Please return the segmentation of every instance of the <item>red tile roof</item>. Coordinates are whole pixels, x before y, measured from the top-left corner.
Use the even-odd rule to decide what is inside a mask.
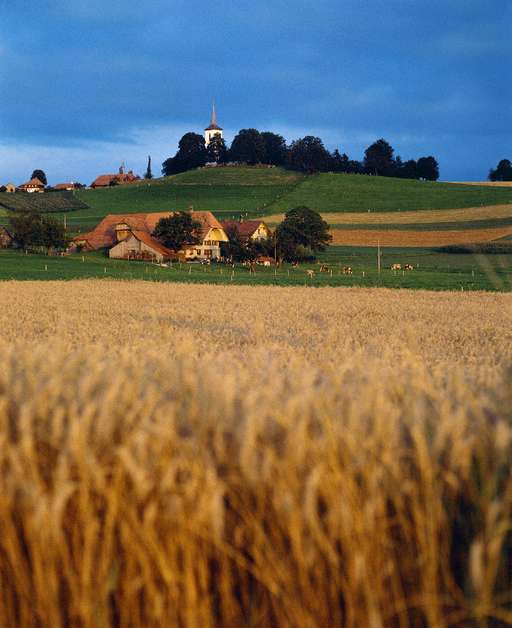
[[[106,187],[111,186],[112,182],[116,182],[120,184],[133,182],[141,179],[130,171],[127,173],[107,174],[101,175],[96,178],[91,185],[91,187]]]
[[[137,239],[145,244],[149,247],[167,257],[171,257],[175,256],[175,253],[166,247],[160,242],[155,238],[150,235],[146,232],[137,230],[132,230],[132,235]]]
[[[32,178],[31,180],[27,182],[20,185],[19,188],[24,189],[24,188],[33,187],[40,187],[44,188],[45,186],[43,182],[42,182],[37,178]]]
[[[236,230],[242,239],[249,239],[257,230],[263,221],[259,220],[247,220],[242,222],[238,221],[223,221],[222,224],[224,230]]]

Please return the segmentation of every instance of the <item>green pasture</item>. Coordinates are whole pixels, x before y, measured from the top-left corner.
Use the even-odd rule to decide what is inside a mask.
[[[510,204],[512,213],[512,189],[487,186],[474,186],[436,182],[426,182],[360,175],[330,174],[304,175],[279,168],[236,167],[198,169],[177,175],[138,183],[94,190],[80,190],[75,193],[76,200],[85,202],[90,207],[54,214],[66,220],[70,231],[77,232],[91,229],[108,213],[122,213],[185,210],[191,207],[197,210],[211,210],[220,219],[237,218],[241,215],[254,216],[280,213],[299,205],[305,205],[322,212],[361,212],[361,223],[364,223],[364,214],[368,212],[443,209]],[[464,222],[464,228],[509,225],[512,219],[504,218],[502,222],[475,221],[471,226]],[[449,229],[457,223],[434,224],[396,227],[404,229]],[[38,202],[55,202],[55,194],[38,195]],[[6,223],[9,212],[0,207],[0,223]],[[339,224],[343,228],[363,228]],[[396,228],[390,223],[383,228]]]
[[[356,212],[403,211],[441,209],[451,209],[512,203],[512,188],[502,188],[486,186],[473,186],[448,183],[409,180],[381,177],[325,173],[307,177],[287,195],[276,200],[271,207],[273,213],[286,212],[290,207],[305,205],[320,212]]]
[[[197,264],[173,264],[169,269],[147,263],[112,260],[100,253],[93,253],[63,257],[50,257],[7,250],[0,251],[0,280],[63,280],[95,278],[100,279],[139,280],[225,284],[273,285],[282,286],[355,286],[444,290],[472,290],[512,291],[512,254],[481,256],[466,254],[445,254],[426,249],[385,249],[381,259],[382,267],[380,275],[377,270],[377,257],[375,248],[331,247],[318,259],[329,267],[329,273],[319,273],[319,262],[301,264],[297,269],[287,265],[277,269],[258,267],[255,275],[251,275],[247,269],[238,264],[234,267],[214,264],[208,267]],[[415,270],[406,272],[392,272],[389,267],[396,262],[414,264]],[[353,268],[353,275],[344,275],[341,270],[345,266]],[[315,277],[309,278],[306,272],[309,268],[315,270]]]

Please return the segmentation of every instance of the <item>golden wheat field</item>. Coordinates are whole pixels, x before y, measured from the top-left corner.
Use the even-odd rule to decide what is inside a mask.
[[[0,626],[26,628],[180,627],[407,628],[495,627],[512,625],[512,294],[438,293],[368,289],[246,287],[138,282],[76,281],[0,283]]]

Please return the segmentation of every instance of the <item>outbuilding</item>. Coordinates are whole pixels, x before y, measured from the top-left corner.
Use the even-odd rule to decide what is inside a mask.
[[[148,260],[161,262],[167,260],[177,258],[176,254],[164,246],[157,240],[144,231],[133,230],[124,238],[109,250],[109,258],[132,260]]]

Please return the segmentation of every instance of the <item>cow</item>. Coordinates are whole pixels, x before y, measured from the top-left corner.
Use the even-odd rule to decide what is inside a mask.
[[[414,268],[414,266],[410,264],[405,264],[404,266],[404,270],[413,270]]]
[[[391,267],[390,267],[392,271],[400,270],[402,269],[402,265],[399,263],[396,263],[392,264]]]
[[[309,278],[313,278],[315,274],[315,271],[313,270],[306,270],[306,273]]]
[[[325,273],[329,272],[329,269],[327,265],[322,264],[320,267],[319,272],[321,273]]]
[[[344,266],[342,270],[343,274],[346,275],[352,275],[353,273],[352,267],[348,266]]]

